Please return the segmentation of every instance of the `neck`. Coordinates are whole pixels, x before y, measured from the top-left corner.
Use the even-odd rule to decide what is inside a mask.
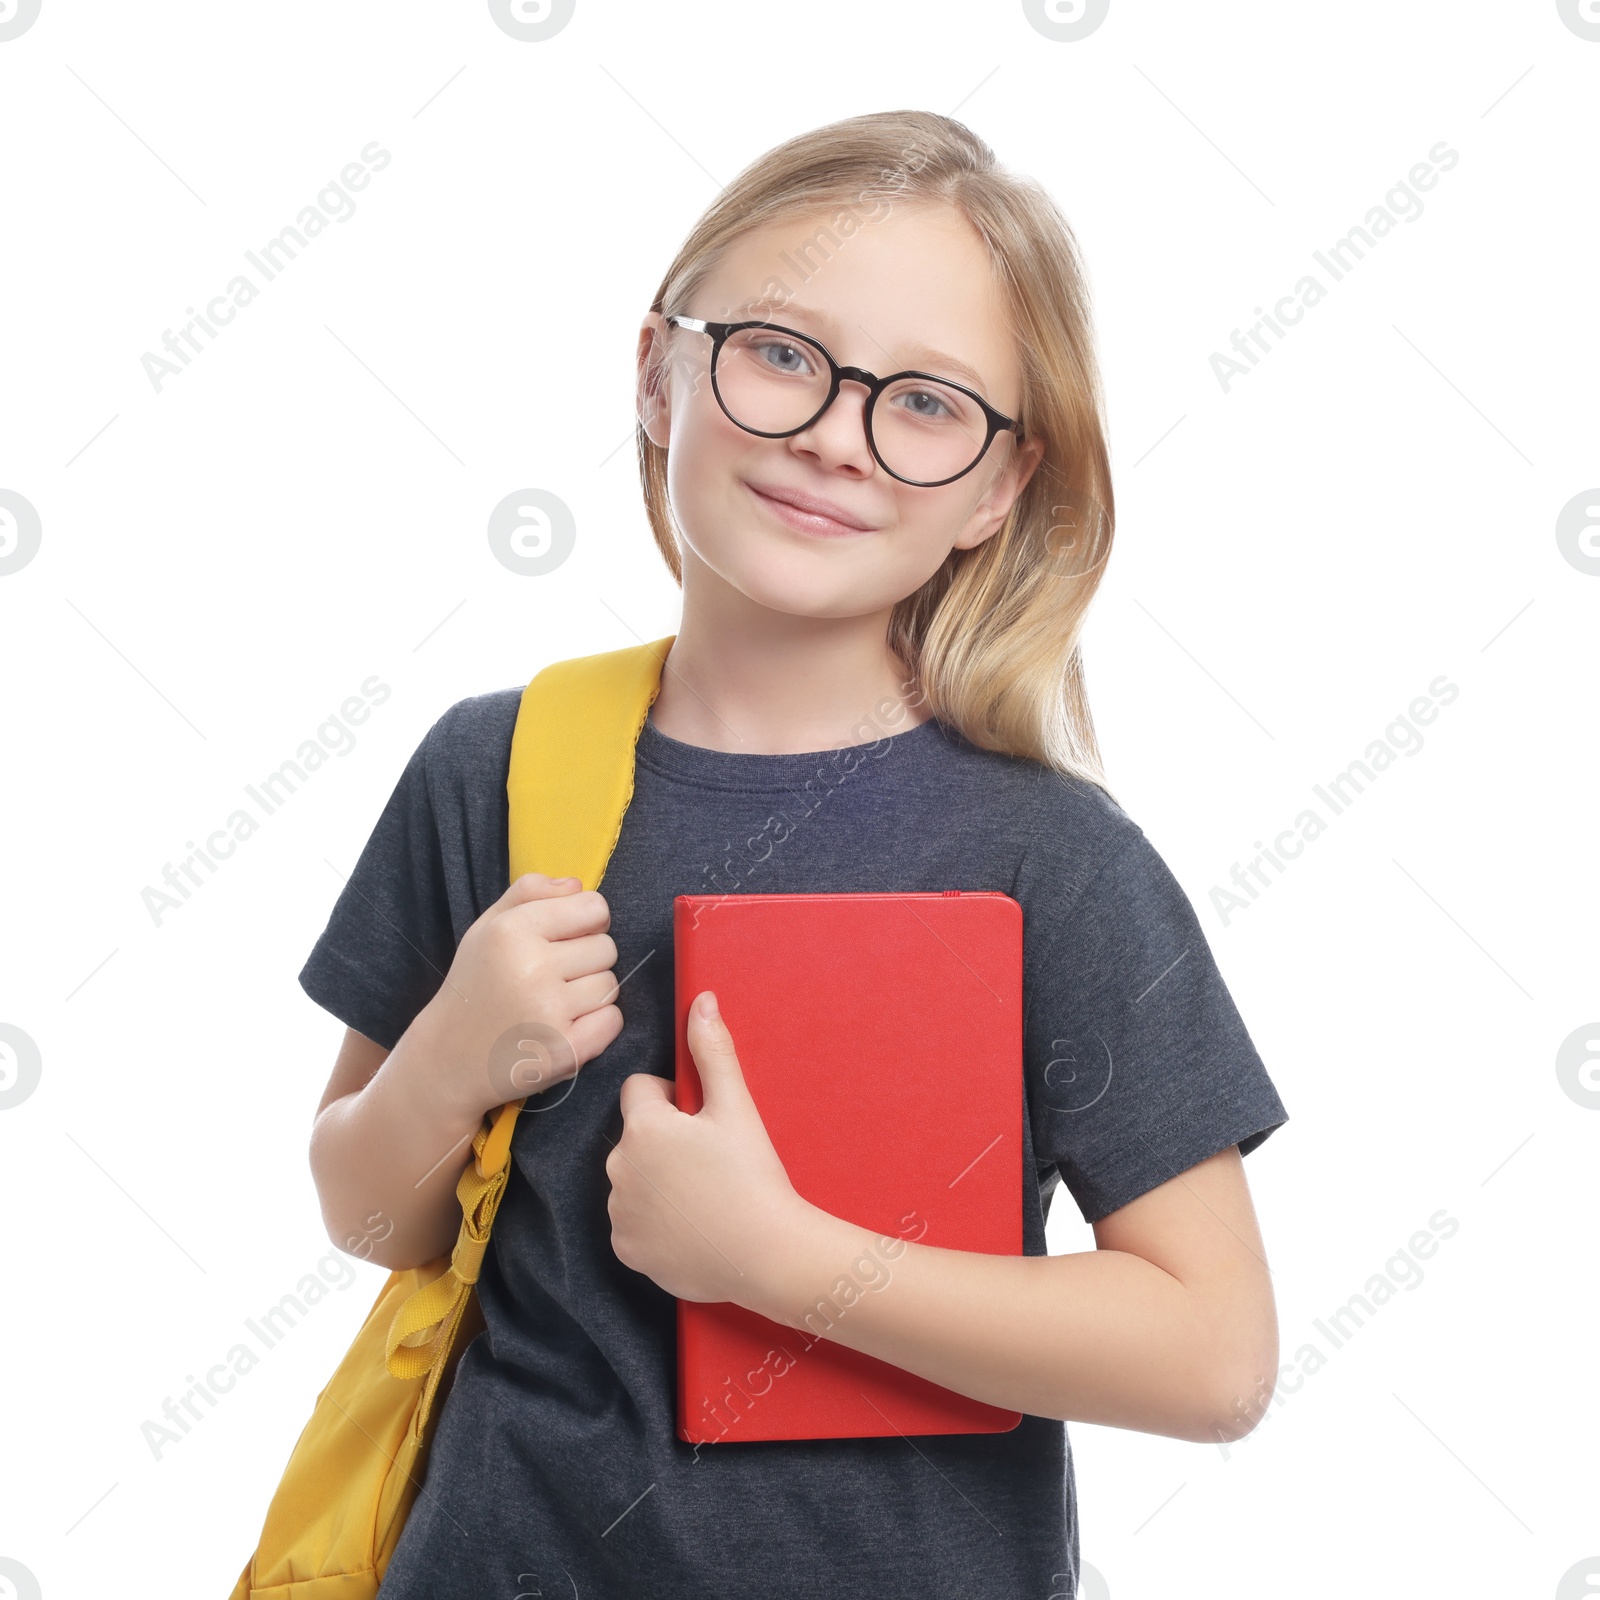
[[[732,591],[713,598],[702,585],[685,584],[682,622],[663,671],[660,693],[649,716],[660,733],[684,743],[731,753],[792,754],[866,744],[919,725],[929,718],[904,665],[886,643],[890,610],[842,618],[800,617],[759,606]]]

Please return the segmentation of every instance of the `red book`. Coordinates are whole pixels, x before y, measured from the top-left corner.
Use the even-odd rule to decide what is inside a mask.
[[[742,894],[675,897],[676,1105],[692,1115],[704,1104],[700,1079],[687,1045],[687,1008],[700,991],[713,989],[732,1035],[750,1092],[797,1193],[829,1213],[875,1231],[880,1239],[794,1316],[805,1325],[788,1327],[733,1304],[677,1303],[678,1438],[690,1443],[1009,1431],[1022,1414],[976,1401],[825,1336],[860,1301],[888,1287],[905,1242],[993,1254],[1022,1254],[1022,911],[1004,892],[948,891],[939,893]]]

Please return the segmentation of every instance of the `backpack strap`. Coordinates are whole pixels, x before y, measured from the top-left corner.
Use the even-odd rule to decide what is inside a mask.
[[[634,751],[649,708],[659,693],[662,668],[675,635],[651,643],[560,662],[543,669],[524,689],[513,736],[507,785],[510,881],[531,872],[578,877],[586,890],[598,888],[618,838],[634,787]],[[457,1244],[442,1273],[412,1294],[396,1313],[387,1338],[387,1365],[396,1378],[430,1376],[419,1406],[421,1427],[486,1252],[489,1232],[509,1175],[510,1140],[523,1099],[500,1106],[473,1137],[473,1157],[456,1186],[464,1217]]]
[[[648,644],[556,663],[539,673],[524,692],[513,738],[508,779],[510,881],[530,872],[578,877],[586,890],[598,888],[615,847],[634,788],[634,752],[650,706],[658,696],[663,665],[675,635]],[[506,1165],[515,1118],[523,1099],[499,1108],[485,1147],[478,1154],[479,1171],[488,1176]]]

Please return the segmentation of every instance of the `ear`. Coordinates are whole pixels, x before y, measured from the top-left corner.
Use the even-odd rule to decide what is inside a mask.
[[[641,325],[636,352],[637,376],[636,406],[638,418],[651,442],[665,449],[669,444],[671,413],[668,379],[666,343],[669,331],[661,314],[653,311],[645,316]]]
[[[996,474],[974,507],[960,533],[952,543],[955,548],[974,548],[998,531],[1042,460],[1045,448],[1043,440],[1030,439],[1012,449],[1006,463]]]

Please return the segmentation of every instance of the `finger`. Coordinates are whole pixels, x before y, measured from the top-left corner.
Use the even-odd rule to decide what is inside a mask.
[[[608,970],[601,973],[588,974],[568,981],[565,992],[569,1012],[574,1018],[604,1006],[618,1002],[619,990],[614,971]]]
[[[509,907],[502,915],[515,919],[532,931],[551,941],[566,939],[576,936],[607,932],[610,924],[610,911],[606,900],[598,891],[580,890],[569,894],[527,899]]]
[[[675,1104],[671,1091],[672,1087],[665,1079],[648,1074],[636,1073],[625,1078],[620,1088],[619,1103],[624,1120],[661,1105]]]
[[[594,933],[550,941],[547,955],[550,970],[563,979],[571,980],[606,971],[616,966],[618,957],[615,941],[609,933]]]
[[[564,1034],[573,1048],[580,1065],[598,1057],[615,1039],[622,1030],[624,1018],[618,1006],[604,1005],[575,1018]]]
[[[533,872],[524,874],[513,880],[495,904],[497,909],[505,909],[537,899],[546,899],[578,893],[582,890],[582,881],[575,877],[555,878],[542,873]]]
[[[750,1104],[751,1100],[729,1029],[717,1009],[714,992],[707,990],[698,995],[690,1006],[687,1024],[687,1041],[701,1079],[704,1109],[714,1109],[719,1104]]]

